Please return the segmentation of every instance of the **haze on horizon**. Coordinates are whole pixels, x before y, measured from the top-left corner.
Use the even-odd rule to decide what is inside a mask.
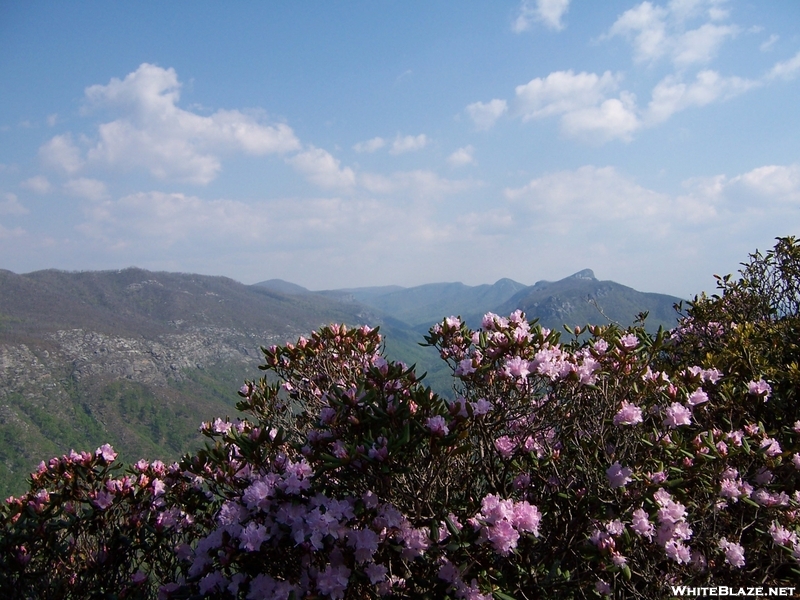
[[[249,284],[278,277],[314,290],[394,284],[409,287],[432,282],[492,283],[505,276],[523,283],[561,279],[588,267],[599,277],[642,290],[686,297],[714,287],[713,274],[733,273],[754,249],[768,250],[776,237],[800,231],[800,4],[787,0],[766,4],[732,0],[661,0],[608,3],[562,0],[410,4],[361,0],[347,3],[251,3],[236,5],[200,2],[114,4],[0,3],[0,187],[0,267],[20,273],[49,268],[72,270],[139,268],[224,275]]]

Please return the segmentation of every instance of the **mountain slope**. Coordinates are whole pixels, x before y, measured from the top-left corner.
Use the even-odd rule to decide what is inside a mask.
[[[491,285],[466,286],[462,283],[436,283],[407,288],[376,295],[359,295],[357,291],[352,291],[355,299],[386,313],[418,329],[427,327],[447,316],[460,314],[464,315],[484,311],[505,301],[524,288],[524,285],[509,279],[502,279]]]
[[[236,392],[243,380],[259,378],[260,346],[295,341],[298,336],[332,322],[381,324],[374,310],[356,304],[348,305],[317,295],[287,295],[260,287],[247,286],[226,278],[127,269],[122,271],[74,273],[43,271],[22,275],[0,270],[0,493],[18,492],[25,477],[40,460],[75,449],[90,449],[109,441],[127,461],[143,457],[171,460],[201,443],[196,429],[201,421],[235,413]]]
[[[625,326],[632,324],[639,313],[648,311],[647,328],[653,330],[661,326],[668,328],[675,326],[677,315],[673,307],[681,299],[666,295],[640,292],[612,281],[598,281],[591,270],[585,269],[567,278],[554,282],[541,281],[520,291],[505,302],[497,306],[493,312],[505,315],[518,309],[525,312],[529,319],[537,318],[543,326],[560,329],[564,325],[606,324],[610,321]]]

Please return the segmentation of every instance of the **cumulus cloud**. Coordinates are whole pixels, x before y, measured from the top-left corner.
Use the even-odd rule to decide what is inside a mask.
[[[728,13],[714,0],[671,1],[665,6],[656,5],[649,1],[643,2],[620,15],[604,37],[608,38],[619,36],[629,40],[633,47],[635,62],[653,62],[662,58],[667,58],[680,68],[707,63],[714,58],[725,41],[736,36],[740,31],[739,26],[718,24],[714,22],[726,18]],[[709,20],[696,28],[687,30],[687,22],[699,16]]]
[[[776,63],[767,74],[766,78],[769,80],[776,79],[781,79],[787,81],[792,80],[800,74],[800,51],[794,57],[786,61]]]
[[[607,71],[601,75],[584,72],[576,74],[570,70],[553,72],[544,78],[536,78],[516,88],[516,101],[517,111],[525,121],[561,115],[562,130],[568,135],[601,142],[613,139],[631,140],[632,134],[641,126],[637,112],[635,98],[632,94],[623,91],[618,98],[606,98],[618,88],[619,77]]]
[[[674,75],[668,76],[658,83],[653,90],[651,100],[648,106],[646,119],[649,124],[661,123],[677,112],[693,106],[704,106],[717,101],[730,99],[760,85],[758,81],[750,80],[737,77],[724,77],[712,70],[704,70],[697,74],[694,81],[688,84],[681,81],[679,77]]]
[[[465,166],[471,164],[475,164],[474,153],[474,148],[471,144],[461,148],[460,148],[451,154],[447,159],[449,164],[454,167]]]
[[[52,190],[52,186],[46,177],[40,175],[29,178],[20,183],[20,187],[29,190],[38,194],[47,194]]]
[[[769,165],[754,169],[730,180],[728,187],[734,188],[739,186],[763,199],[765,198],[783,204],[793,204],[800,207],[800,165]]]
[[[5,193],[0,200],[0,215],[12,215],[17,216],[27,214],[29,211],[19,201],[18,197],[12,193]]]
[[[534,22],[540,22],[551,29],[559,31],[564,28],[562,18],[569,8],[570,0],[536,0],[534,3],[529,0],[523,0],[520,5],[517,17],[512,24],[512,30],[518,34],[529,29]]]
[[[403,136],[398,134],[393,142],[390,151],[391,154],[399,154],[422,149],[427,146],[430,140],[425,134],[420,134],[416,136],[409,135]]]
[[[70,134],[63,134],[54,137],[40,147],[39,152],[40,157],[46,165],[62,171],[68,174],[73,174],[82,168],[84,164],[80,149],[74,145]]]
[[[648,231],[656,235],[678,232],[682,228],[702,225],[709,232],[735,224],[739,228],[745,228],[748,219],[756,212],[775,216],[800,207],[800,165],[764,165],[733,177],[722,175],[694,178],[684,181],[685,192],[674,196],[646,188],[611,167],[585,166],[573,171],[563,171],[543,175],[518,188],[506,188],[505,195],[522,221],[522,214],[530,215],[529,224],[540,223],[545,227],[554,226],[565,232],[588,226],[596,228],[598,223],[618,223],[626,228],[619,231]]]
[[[507,102],[501,99],[494,99],[487,103],[477,102],[471,104],[466,107],[466,111],[474,123],[477,129],[482,130],[489,130],[501,116],[506,113],[508,109]]]
[[[361,153],[363,152],[372,153],[376,151],[385,146],[386,142],[382,137],[374,137],[372,139],[356,143],[353,147],[354,151]]]
[[[557,115],[596,105],[605,99],[606,94],[616,89],[618,84],[618,77],[607,71],[602,76],[592,73],[583,72],[576,74],[571,70],[551,72],[546,78],[535,78],[526,84],[517,86],[515,90],[518,110],[524,121]]]
[[[107,189],[105,183],[98,180],[87,178],[79,178],[66,182],[63,186],[64,191],[71,196],[82,198],[93,201],[103,200],[107,195]]]
[[[206,185],[215,178],[221,169],[220,153],[241,152],[253,155],[280,154],[300,149],[300,144],[290,127],[282,123],[265,124],[255,117],[236,110],[219,110],[207,117],[178,107],[181,84],[174,69],[166,69],[145,63],[121,80],[113,77],[107,85],[93,85],[84,90],[88,108],[106,108],[118,114],[119,118],[99,126],[97,142],[88,150],[87,159],[96,164],[119,168],[142,167],[158,178]],[[66,153],[55,144],[57,136],[42,151],[61,156]],[[78,160],[69,161],[61,160],[62,166],[71,174],[79,167],[69,168],[65,164],[78,164]]]
[[[603,101],[599,106],[593,106],[575,110],[565,113],[562,119],[562,126],[565,132],[574,137],[584,137],[589,141],[604,142],[615,139],[630,141],[634,132],[640,128],[641,123],[636,111],[635,97],[630,93],[622,92],[619,98],[614,98]]]
[[[313,183],[324,188],[352,188],[356,182],[356,177],[354,171],[348,167],[341,168],[339,160],[326,151],[312,146],[311,148],[287,159],[287,162],[304,175]]]

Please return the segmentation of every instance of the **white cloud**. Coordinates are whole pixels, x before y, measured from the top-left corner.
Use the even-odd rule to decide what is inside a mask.
[[[768,79],[782,79],[786,81],[794,79],[800,72],[800,51],[794,57],[786,61],[776,63],[769,71],[766,77]]]
[[[725,41],[738,35],[740,28],[734,25],[724,25],[707,22],[694,29],[686,29],[687,20],[701,16],[703,8],[706,8],[705,14],[709,21],[717,21],[727,18],[727,11],[719,7],[720,3],[713,0],[670,1],[665,7],[656,5],[650,2],[643,2],[621,14],[603,38],[621,36],[630,41],[634,50],[634,61],[639,62],[653,62],[663,57],[667,57],[680,69],[691,65],[708,63],[714,58]]]
[[[58,116],[56,113],[48,115],[46,121],[48,125],[49,126],[55,126],[55,125],[58,121]]]
[[[386,142],[383,138],[379,137],[375,137],[371,139],[361,142],[356,143],[353,147],[355,151],[360,153],[363,152],[372,153],[385,146]]]
[[[523,0],[520,5],[519,14],[512,24],[512,30],[517,33],[529,30],[533,22],[541,22],[551,29],[559,31],[564,28],[562,18],[569,8],[570,0],[536,0],[535,5],[529,0]]]
[[[409,135],[403,136],[398,134],[392,144],[392,147],[390,151],[391,154],[399,154],[419,150],[425,147],[430,141],[425,134],[420,134],[416,136]]]
[[[55,136],[39,148],[39,156],[47,165],[63,171],[69,174],[75,173],[83,167],[84,163],[79,148],[73,144],[72,139],[70,134],[64,134]]]
[[[340,168],[340,161],[325,150],[313,147],[292,157],[287,159],[287,162],[300,172],[307,176],[310,181],[323,188],[352,188],[357,180],[354,172],[350,167]]]
[[[22,237],[26,234],[25,230],[19,227],[16,227],[12,229],[7,228],[0,224],[0,240],[9,240]]]
[[[565,132],[574,137],[583,137],[590,141],[604,142],[615,139],[630,141],[633,133],[640,128],[641,123],[636,113],[635,96],[626,92],[622,92],[619,99],[608,99],[598,106],[580,109],[566,113],[562,119],[562,125]]]
[[[575,171],[564,171],[546,175],[532,180],[521,188],[510,188],[505,190],[506,197],[532,214],[547,215],[548,220],[572,223],[587,221],[651,221],[663,211],[662,207],[670,203],[667,196],[644,188],[620,174],[612,167],[583,166]]]
[[[765,52],[771,50],[774,45],[779,39],[780,36],[776,34],[773,34],[759,46],[760,51]]]
[[[618,35],[631,39],[635,50],[634,58],[637,62],[654,60],[664,55],[669,44],[666,28],[665,18],[668,14],[666,9],[648,2],[644,2],[626,11],[617,19],[608,32],[608,38]]]
[[[792,203],[800,205],[800,165],[791,165],[787,166],[777,165],[769,165],[754,169],[746,173],[731,179],[730,186],[740,185],[755,194],[763,198],[768,198],[781,203]]]
[[[501,116],[506,113],[508,109],[507,102],[501,99],[494,99],[487,103],[477,102],[471,104],[466,107],[466,111],[474,123],[477,129],[482,130],[489,130]]]
[[[78,228],[85,234],[120,248],[127,247],[143,239],[156,240],[160,246],[169,246],[180,241],[199,237],[209,242],[230,235],[231,239],[246,238],[252,239],[265,231],[269,221],[267,215],[258,208],[240,202],[225,200],[208,201],[178,193],[149,192],[132,194],[114,201],[110,200],[94,204],[86,209],[87,220]]]
[[[98,180],[87,178],[79,178],[77,179],[68,181],[63,186],[64,191],[69,195],[94,201],[98,201],[104,199],[107,195],[107,189],[105,184]]]
[[[203,116],[177,107],[181,85],[175,71],[144,63],[122,80],[114,78],[106,85],[93,85],[84,90],[89,107],[103,107],[121,114],[119,119],[100,125],[98,142],[88,151],[88,159],[96,163],[119,168],[137,167],[146,169],[155,177],[205,185],[215,178],[221,169],[219,154],[225,152],[242,152],[254,155],[288,152],[299,149],[300,145],[291,128],[281,123],[265,125],[253,116],[234,110],[218,110],[210,116]]]
[[[464,180],[454,180],[441,177],[432,171],[424,170],[395,172],[389,176],[372,173],[360,174],[358,178],[359,185],[367,191],[372,193],[387,195],[402,192],[412,193],[415,197],[434,198],[459,193],[482,185],[481,183],[470,179]]]
[[[571,70],[551,72],[546,78],[535,78],[526,84],[515,87],[517,108],[524,121],[557,115],[597,105],[605,99],[607,93],[616,89],[618,79],[607,70],[601,77],[596,74],[583,72],[576,74]]]
[[[697,64],[708,63],[715,57],[723,43],[729,38],[735,37],[739,31],[738,27],[730,25],[726,26],[707,23],[700,27],[686,32],[676,39],[673,51],[673,61],[677,67],[682,67]]]
[[[471,144],[458,149],[449,156],[447,160],[450,165],[456,167],[465,166],[471,164],[475,164],[474,153],[474,148]]]
[[[20,183],[20,187],[34,192],[38,194],[47,194],[52,190],[52,186],[46,177],[40,175],[29,178]]]
[[[607,71],[602,75],[584,72],[576,74],[572,70],[553,72],[545,78],[536,78],[516,88],[517,110],[524,121],[561,115],[562,130],[568,135],[601,142],[615,139],[630,140],[632,135],[640,126],[634,95],[621,91],[619,98],[606,99],[608,94],[617,89],[619,77]]]
[[[0,201],[0,215],[12,215],[17,216],[25,214],[29,212],[19,201],[17,196],[12,193],[5,193]]]
[[[705,70],[698,73],[694,82],[687,84],[683,82],[676,76],[669,76],[660,81],[653,90],[652,97],[647,110],[646,121],[651,125],[663,122],[677,112],[693,106],[704,106],[716,101],[729,99],[760,85],[759,82],[736,77],[724,77],[712,70]]]
[[[178,193],[149,192],[132,194],[116,200],[107,200],[86,207],[85,220],[79,229],[112,264],[121,259],[147,268],[201,272],[217,272],[251,281],[258,277],[277,276],[313,286],[342,286],[341,277],[366,276],[378,282],[388,274],[395,283],[403,271],[412,272],[414,267],[407,264],[411,255],[418,260],[432,255],[431,244],[437,244],[439,231],[430,222],[431,215],[425,203],[393,202],[389,200],[328,198],[280,199],[248,203],[225,199],[209,200]]]

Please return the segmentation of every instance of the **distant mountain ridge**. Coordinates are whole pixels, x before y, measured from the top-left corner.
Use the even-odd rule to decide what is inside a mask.
[[[75,449],[90,449],[109,441],[126,461],[147,457],[171,460],[198,445],[197,425],[203,420],[235,414],[236,391],[243,380],[259,378],[260,346],[285,343],[331,322],[382,327],[389,357],[419,366],[417,371],[429,373],[425,381],[441,394],[452,394],[449,372],[434,350],[418,345],[429,326],[447,316],[459,314],[474,328],[488,310],[503,315],[520,308],[547,327],[615,321],[628,325],[642,309],[652,312],[651,325],[675,323],[674,297],[639,292],[613,282],[598,281],[588,269],[556,282],[541,281],[530,287],[507,278],[476,287],[457,283],[433,283],[415,287],[379,286],[314,292],[296,284],[275,279],[248,286],[224,277],[128,269],[116,271],[74,272],[47,270],[20,275],[0,269],[0,494],[18,493],[26,476],[40,460]]]
[[[313,292],[292,283],[276,280],[255,284],[269,289],[284,290],[294,287],[301,289],[303,294],[315,294],[347,303],[362,303],[422,333],[445,316],[460,315],[473,327],[478,327],[483,315],[490,311],[499,314],[508,314],[518,309],[524,311],[529,319],[537,318],[544,327],[559,328],[564,324],[571,325],[598,324],[611,322],[624,326],[632,324],[639,313],[648,312],[648,328],[654,330],[661,326],[670,328],[676,323],[677,315],[673,307],[680,299],[669,295],[641,292],[615,282],[598,280],[591,269],[584,269],[558,281],[539,281],[530,286],[505,278],[491,284],[468,286],[462,283],[434,283],[406,288],[395,286],[353,288]]]

